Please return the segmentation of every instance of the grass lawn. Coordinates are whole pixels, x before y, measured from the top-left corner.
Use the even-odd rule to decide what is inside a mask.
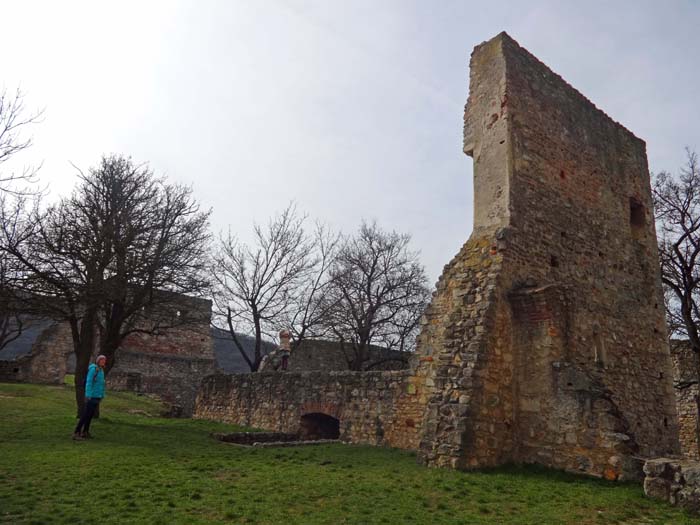
[[[645,499],[638,485],[610,483],[536,468],[511,468],[469,473],[419,467],[411,453],[390,449],[343,445],[271,449],[244,448],[217,442],[207,436],[213,430],[235,429],[231,426],[201,421],[164,419],[150,416],[160,411],[157,401],[110,391],[102,407],[102,418],[93,422],[94,441],[72,442],[71,433],[75,421],[71,388],[0,383],[0,523],[156,523],[357,524],[468,524],[495,523],[530,524],[696,524],[700,521],[664,504]]]

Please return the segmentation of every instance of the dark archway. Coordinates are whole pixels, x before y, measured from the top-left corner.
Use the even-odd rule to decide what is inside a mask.
[[[309,413],[301,416],[299,433],[302,440],[338,439],[340,434],[340,421],[336,418],[323,413]]]

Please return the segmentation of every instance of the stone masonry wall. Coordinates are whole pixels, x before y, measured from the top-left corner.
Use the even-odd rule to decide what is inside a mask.
[[[382,371],[378,372],[262,372],[253,374],[213,375],[204,380],[197,399],[194,417],[228,422],[278,432],[297,432],[300,428],[301,417],[308,414],[324,414],[339,419],[340,439],[348,442],[377,445],[385,445],[408,449],[416,449],[421,431],[420,425],[423,413],[421,383],[413,378],[408,371]]]
[[[33,345],[31,353],[8,361],[0,361],[0,381],[13,381],[46,384],[63,384],[65,375],[69,372],[69,361],[73,351],[73,345],[69,325],[62,323],[55,323],[50,325],[40,333]]]
[[[592,103],[509,37],[500,42],[507,62],[505,113],[509,124],[510,192],[511,217],[504,257],[508,290],[527,294],[537,287],[549,287],[557,293],[542,297],[535,319],[514,315],[514,341],[523,341],[521,334],[537,334],[527,346],[514,348],[518,364],[532,363],[534,356],[543,381],[533,381],[525,366],[517,366],[519,458],[614,477],[625,471],[625,459],[636,455],[646,458],[678,452],[678,431],[651,198],[645,143],[595,107]],[[528,409],[526,403],[540,402]]]
[[[697,383],[693,384],[697,378],[698,364],[698,355],[691,350],[688,341],[671,340],[671,352],[674,370],[674,377],[678,386],[675,390],[679,421],[679,435],[682,454],[691,459],[700,460],[700,423],[698,419],[700,408],[700,388]]]
[[[118,364],[109,374],[107,380],[109,389],[159,395],[162,400],[171,405],[177,406],[176,414],[188,416],[193,413],[195,400],[200,383],[203,378],[214,373],[216,369],[213,359],[206,357],[199,357],[161,354],[131,351],[126,349],[120,349],[118,353],[119,359]]]
[[[211,301],[187,297],[182,302],[191,311],[187,314],[194,321],[183,326],[169,329],[159,336],[145,333],[134,333],[126,338],[117,352],[115,363],[107,378],[107,388],[159,395],[167,403],[174,405],[174,413],[189,416],[193,413],[195,398],[202,379],[216,372],[216,363],[212,339],[210,335],[209,325],[211,313]]]
[[[31,358],[28,356],[24,356],[10,360],[0,360],[0,382],[28,382],[29,369],[31,364]]]
[[[341,419],[341,436],[348,441],[419,448],[419,459],[427,465],[472,468],[515,462],[536,463],[613,479],[641,478],[643,458],[679,453],[678,420],[675,406],[644,142],[611,119],[504,33],[474,49],[471,61],[469,98],[465,112],[464,151],[474,159],[474,230],[469,240],[444,270],[422,322],[417,351],[408,372],[260,374],[206,378],[197,400],[196,416],[231,421],[277,431],[296,431],[304,412],[319,411]]]
[[[611,119],[504,33],[476,48],[471,59],[470,94],[465,113],[465,152],[474,158],[475,215],[473,235],[441,276],[419,338],[420,371],[424,369],[428,400],[420,456],[426,464],[465,467],[493,465],[509,461],[538,463],[615,479],[639,476],[640,462],[634,459],[678,452],[678,427],[673,392],[644,142]]]

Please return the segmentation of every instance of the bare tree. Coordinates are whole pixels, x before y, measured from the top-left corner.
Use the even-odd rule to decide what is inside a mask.
[[[347,357],[349,367],[354,370],[368,369],[377,364],[370,362],[369,346],[375,344],[406,351],[413,349],[418,322],[428,302],[429,293],[425,271],[418,259],[418,254],[408,249],[410,235],[382,231],[376,224],[363,223],[355,236],[345,239],[333,263],[331,270],[332,283],[329,298],[331,305],[330,328],[340,340]]]
[[[37,168],[26,167],[20,172],[5,173],[1,168],[14,157],[31,146],[32,138],[25,135],[26,128],[39,121],[42,112],[30,113],[26,110],[23,93],[18,88],[13,94],[4,89],[0,93],[0,203],[3,217],[16,218],[20,207],[25,205],[24,197],[33,192],[26,186],[36,182]],[[20,291],[15,287],[22,274],[21,267],[11,255],[3,251],[0,255],[0,350],[21,336],[23,330],[30,320],[23,308]],[[20,188],[20,183],[25,185]]]
[[[98,342],[110,365],[115,363],[115,352],[125,337],[134,332],[158,333],[189,320],[182,314],[174,293],[202,293],[208,284],[204,274],[209,237],[208,228],[208,212],[201,212],[192,198],[190,188],[167,184],[143,165],[135,165],[130,159],[119,156],[104,157],[99,166],[86,174],[80,173],[80,181],[72,196],[41,212],[37,205],[30,214],[3,218],[2,244],[4,251],[21,263],[27,274],[22,284],[24,296],[41,304],[45,314],[70,324],[76,358],[76,402],[81,408],[84,396],[84,379],[91,356]]]
[[[696,368],[693,374],[674,383],[675,388],[684,389],[699,383],[700,377],[700,259],[700,166],[697,154],[687,149],[687,162],[676,178],[665,172],[659,173],[655,178],[653,186],[653,195],[656,218],[659,234],[658,245],[668,324],[671,335],[687,339],[694,356]],[[700,417],[700,399],[698,399],[698,414]]]
[[[0,92],[0,167],[18,154],[31,146],[32,138],[25,135],[26,128],[41,121],[42,111],[31,113],[26,108],[22,91],[18,88],[14,93],[10,93],[5,89]],[[16,193],[24,193],[28,192],[27,188],[18,188],[16,184],[35,184],[38,167],[25,167],[19,172],[4,173],[0,172],[0,191]]]
[[[330,295],[332,282],[330,272],[331,267],[335,259],[340,241],[340,236],[336,233],[332,232],[328,226],[318,222],[311,241],[313,245],[308,267],[291,296],[289,307],[284,313],[278,328],[290,330],[295,344],[295,349],[299,349],[307,339],[322,338],[333,332],[328,325],[333,305]]]
[[[286,317],[295,294],[313,264],[313,247],[304,230],[305,217],[299,215],[294,205],[290,205],[281,213],[271,219],[266,227],[255,225],[254,230],[254,243],[250,246],[241,242],[229,232],[220,237],[211,273],[215,284],[214,295],[215,313],[219,324],[225,325],[233,342],[252,371],[258,371],[262,358],[262,341],[264,335],[274,339],[274,332],[279,326],[280,320]],[[239,338],[239,333],[252,333],[255,338],[254,354],[252,358],[247,355]]]
[[[22,315],[22,310],[19,306],[19,301],[17,297],[17,281],[21,280],[21,272],[16,263],[15,259],[11,257],[4,252],[0,252],[0,351],[15,340],[20,337],[27,321],[27,316]]]

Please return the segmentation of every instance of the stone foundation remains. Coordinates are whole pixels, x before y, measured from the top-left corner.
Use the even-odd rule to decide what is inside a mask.
[[[476,47],[471,58],[470,91],[465,113],[464,150],[474,160],[474,233],[445,269],[424,320],[411,373],[279,374],[207,378],[197,402],[196,414],[272,430],[297,432],[304,414],[319,412],[339,419],[341,440],[419,449],[419,459],[427,465],[472,468],[515,462],[535,463],[612,479],[639,478],[642,458],[679,453],[678,429],[659,269],[645,143],[607,115],[504,33]]]
[[[644,492],[647,497],[662,500],[685,509],[690,512],[700,513],[700,462],[689,460],[683,460],[663,458],[646,461],[644,468],[644,472],[646,476],[644,482]]]

